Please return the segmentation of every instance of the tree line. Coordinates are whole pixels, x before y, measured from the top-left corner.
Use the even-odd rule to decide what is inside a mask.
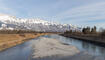
[[[36,33],[36,31],[28,30],[0,30],[0,34],[15,34],[28,33]]]
[[[93,28],[87,27],[82,29],[82,33],[87,34],[96,34],[97,33],[97,29],[95,25]]]
[[[64,34],[68,34],[77,35],[97,35],[105,37],[105,30],[104,28],[101,32],[97,31],[97,27],[95,26],[91,28],[89,26],[87,27],[82,28],[82,30],[80,31],[74,31],[72,30],[64,32]]]

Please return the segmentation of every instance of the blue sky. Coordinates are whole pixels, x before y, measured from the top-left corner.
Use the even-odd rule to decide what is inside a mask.
[[[80,26],[93,26],[95,25],[99,27],[104,27],[105,25],[105,0],[0,0],[0,13],[2,13],[12,15],[23,18],[39,18],[44,19],[49,21],[53,21],[57,22],[64,23],[72,24]]]

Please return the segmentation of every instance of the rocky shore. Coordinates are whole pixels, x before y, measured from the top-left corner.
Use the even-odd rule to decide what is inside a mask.
[[[36,42],[32,44],[34,44],[34,47],[33,58],[41,58],[49,56],[56,56],[54,55],[59,56],[69,56],[70,55],[71,56],[77,53],[79,53],[79,50],[75,47],[74,46],[62,45],[64,44],[59,41],[55,39],[45,38],[40,38],[40,40],[36,40]]]
[[[37,39],[34,43],[33,41],[33,46],[34,50],[33,48],[32,58],[29,60],[103,60],[105,59],[98,56],[93,56],[87,52],[82,52],[78,50],[75,46],[64,44],[66,43],[63,43],[59,40],[49,38],[41,37],[41,39],[40,37],[38,41]]]

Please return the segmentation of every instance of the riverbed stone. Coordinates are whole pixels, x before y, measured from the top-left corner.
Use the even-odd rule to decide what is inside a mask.
[[[98,56],[94,56],[85,51],[86,52],[81,52],[74,46],[62,43],[61,41],[56,39],[50,38],[40,37],[42,38],[40,38],[34,42],[33,41],[33,46],[34,50],[33,48],[32,58],[29,60],[104,60],[105,58],[100,57]]]

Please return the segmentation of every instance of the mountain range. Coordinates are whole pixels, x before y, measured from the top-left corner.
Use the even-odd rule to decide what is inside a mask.
[[[24,30],[30,30],[42,32],[64,32],[68,30],[79,30],[79,28],[73,25],[69,24],[62,24],[53,22],[49,22],[38,18],[29,19],[17,18],[17,17],[5,14],[0,14],[0,30],[6,29],[7,30],[21,30],[19,29]]]

